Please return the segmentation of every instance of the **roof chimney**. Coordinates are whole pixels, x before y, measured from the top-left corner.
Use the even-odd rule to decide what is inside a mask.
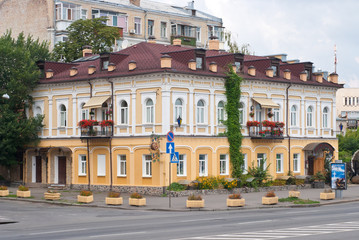
[[[196,61],[193,59],[191,59],[190,61],[189,59],[188,66],[190,69],[195,71],[196,69]]]
[[[291,78],[291,71],[289,69],[285,69],[284,72],[284,78],[288,80],[292,79]]]
[[[249,66],[248,69],[248,75],[253,76],[257,75],[256,74],[256,70],[254,66]]]
[[[274,74],[274,71],[272,67],[268,67],[265,72],[266,72],[266,76],[272,78]]]
[[[94,65],[90,65],[89,67],[88,65],[88,74],[91,75],[95,73],[96,71],[96,67]]]
[[[77,75],[78,71],[79,70],[75,67],[72,67],[70,70],[70,77],[72,77],[76,75]]]
[[[305,81],[307,81],[307,76],[308,78],[307,73],[306,71],[302,71],[300,74],[300,80]]]
[[[211,39],[209,41],[209,50],[219,50],[219,39],[218,41],[217,37],[213,36],[211,36]]]
[[[137,65],[136,61],[132,60],[129,62],[129,71],[132,71],[136,69]]]
[[[108,68],[108,72],[112,72],[116,69],[116,65],[113,63],[109,63]]]
[[[47,79],[52,78],[54,73],[53,74],[53,70],[51,69],[47,69],[45,74]]]
[[[148,43],[152,43],[155,44],[156,42],[155,38],[156,39],[154,36],[149,36],[148,41]]]
[[[172,66],[171,67],[172,60],[171,56],[170,56],[166,54],[164,55],[162,55],[161,58],[161,68],[171,68]]]
[[[215,72],[216,74],[217,70],[217,63],[215,62],[211,62],[209,65],[209,69],[211,72]]]
[[[323,77],[322,73],[315,73],[315,77],[317,82],[322,83],[323,81]]]
[[[176,46],[181,46],[181,39],[177,38],[176,38],[174,39],[173,40],[173,45]]]
[[[329,75],[330,81],[330,82],[338,84],[338,74],[336,73],[332,73]]]
[[[90,45],[87,45],[83,46],[83,51],[82,49],[83,55],[83,57],[87,57],[92,55],[92,47]]]
[[[130,0],[130,4],[132,4],[136,6],[140,7],[140,2],[142,1],[138,0]]]

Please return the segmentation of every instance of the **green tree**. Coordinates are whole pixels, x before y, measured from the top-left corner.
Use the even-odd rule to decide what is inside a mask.
[[[345,162],[350,162],[353,155],[358,149],[359,151],[359,129],[353,131],[352,130],[348,130],[345,135],[338,135],[339,145],[339,159],[343,160]]]
[[[57,43],[53,51],[55,61],[63,60],[67,62],[70,62],[82,57],[82,52],[83,46],[88,45],[92,47],[93,53],[111,52],[115,40],[120,38],[119,29],[115,27],[111,27],[106,25],[107,17],[100,17],[102,18],[88,19],[85,20],[81,19],[74,22],[67,28],[68,34],[68,40],[66,41]]]
[[[229,49],[228,48],[228,52],[235,53],[241,53],[247,55],[254,55],[254,52],[252,52],[249,50],[250,46],[250,44],[243,44],[240,46],[239,47],[236,41],[232,39],[232,34],[230,31],[226,31],[225,33],[224,31],[224,38],[227,45]]]
[[[42,126],[42,116],[31,117],[27,117],[25,111],[30,105],[32,101],[30,94],[37,84],[40,75],[40,71],[36,65],[36,61],[49,59],[50,55],[47,43],[32,39],[31,36],[25,37],[23,33],[19,34],[17,39],[12,38],[11,32],[6,32],[0,39],[0,127],[0,165],[8,167],[17,164],[17,153],[21,152],[26,145],[34,144],[38,139],[38,131]],[[11,97],[7,100],[1,96],[7,94]]]

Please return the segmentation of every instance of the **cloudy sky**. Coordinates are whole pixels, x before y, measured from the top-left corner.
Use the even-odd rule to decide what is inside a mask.
[[[253,0],[195,0],[195,8],[222,18],[225,28],[231,31],[239,44],[250,43],[250,51],[254,51],[256,55],[287,54],[287,60],[296,59],[313,62],[316,70],[321,69],[330,73],[334,71],[334,45],[337,45],[337,57],[338,61],[337,70],[339,77],[339,82],[346,83],[345,87],[354,87],[359,88],[359,1],[355,0]],[[190,0],[154,0],[185,7]]]

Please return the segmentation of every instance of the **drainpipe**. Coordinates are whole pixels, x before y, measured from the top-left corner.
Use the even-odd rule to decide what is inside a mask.
[[[92,85],[90,81],[90,79],[88,82],[90,86],[90,97],[92,97]]]
[[[144,24],[145,27],[144,32],[144,38],[147,43],[147,12],[148,11],[144,10],[145,15],[144,18],[145,23]]]
[[[286,109],[287,107],[286,116],[286,131],[288,139],[288,162],[289,172],[291,168],[291,149],[290,151],[291,143],[291,139],[289,133],[289,88],[293,85],[290,83],[286,89]]]
[[[87,153],[88,165],[87,163],[88,169],[88,189],[90,192],[90,160],[89,155],[90,157],[89,142],[89,138],[87,138]]]

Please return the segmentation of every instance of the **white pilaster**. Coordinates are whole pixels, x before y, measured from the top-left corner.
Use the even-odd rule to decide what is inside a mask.
[[[215,117],[214,119],[215,114],[214,114],[216,110],[216,106],[214,98],[214,89],[211,89],[210,92],[209,100],[210,100],[209,108],[210,114],[210,119],[209,124],[211,131],[210,129],[210,134],[213,135],[214,135]]]
[[[133,91],[131,92],[132,102],[131,100],[132,113],[132,135],[135,135],[136,131],[136,93],[137,92]]]
[[[49,98],[49,111],[48,115],[49,113],[48,120],[49,118],[48,122],[49,121],[48,125],[50,126],[48,126],[49,130],[49,135],[51,138],[52,134],[52,125],[53,121],[52,117],[53,113],[53,102],[51,98]]]
[[[162,87],[162,134],[166,134],[169,130],[170,131],[170,121],[171,115],[170,117],[171,109],[171,103],[170,94],[170,90],[166,90],[168,89],[166,87]]]
[[[73,95],[72,102],[72,110],[73,108],[72,112],[73,114],[72,113],[73,119],[73,133],[72,135],[74,136],[78,134],[76,134],[77,124],[76,119],[78,115],[77,101],[77,97]]]
[[[303,99],[301,99],[300,103],[300,107],[299,111],[301,118],[301,127],[300,125],[301,130],[301,134],[302,136],[306,136],[307,135],[306,122],[306,112],[305,105],[306,107],[305,100]]]
[[[322,136],[324,132],[322,131],[321,122],[321,108],[320,99],[318,100],[317,98],[316,104],[317,102],[316,106],[317,104],[315,111],[316,109],[317,116],[316,127],[317,131],[316,132],[316,136]]]
[[[194,96],[193,88],[190,88],[189,91],[189,102],[188,106],[189,116],[189,122],[190,130],[189,132],[192,136],[193,132],[193,128],[194,124],[193,120],[194,116],[193,117],[194,107],[194,98],[193,94]]]

